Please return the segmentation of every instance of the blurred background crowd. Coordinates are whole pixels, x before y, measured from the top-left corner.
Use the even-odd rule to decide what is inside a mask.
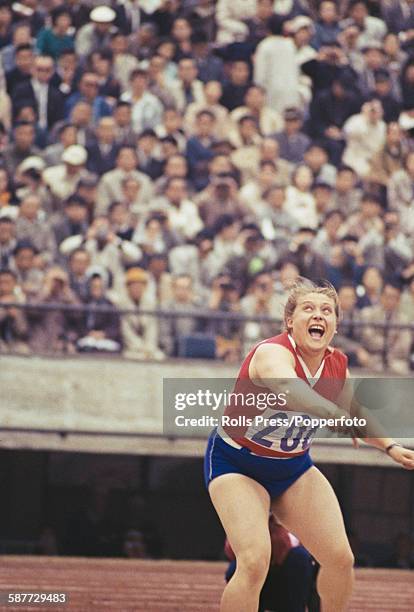
[[[19,353],[94,352],[160,360],[172,356],[238,359],[247,346],[278,331],[265,317],[282,318],[286,290],[299,275],[315,280],[326,277],[338,290],[345,319],[336,343],[348,353],[352,365],[404,374],[410,369],[414,305],[414,0],[303,1],[297,0],[127,0],[112,1],[0,0],[0,303],[0,351]],[[174,316],[152,316],[157,309]]]

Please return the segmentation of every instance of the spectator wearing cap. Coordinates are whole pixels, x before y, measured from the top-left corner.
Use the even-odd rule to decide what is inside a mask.
[[[0,353],[7,353],[27,354],[30,352],[27,344],[28,326],[27,320],[24,312],[21,308],[3,306],[4,303],[25,303],[26,299],[18,284],[16,275],[12,270],[8,269],[0,268]]]
[[[248,32],[248,28],[245,21],[254,17],[256,13],[256,0],[219,0],[217,4],[216,13],[216,21],[218,29],[216,41],[222,46],[235,42],[243,41],[247,38]]]
[[[303,122],[303,114],[298,108],[286,108],[283,114],[284,125],[283,129],[275,134],[274,136],[279,146],[279,153],[281,158],[294,164],[302,162],[304,154],[310,144],[310,140],[308,136],[302,132]]]
[[[318,7],[318,17],[314,26],[314,34],[311,41],[312,46],[317,50],[326,45],[336,41],[341,29],[339,25],[339,18],[337,6],[333,0],[323,0]]]
[[[14,250],[17,244],[16,236],[15,221],[11,216],[5,216],[4,214],[0,216],[0,268],[8,268],[10,267]]]
[[[399,212],[401,217],[401,223],[408,235],[414,236],[414,218],[413,214],[414,190],[414,152],[409,152],[406,157],[403,168],[393,173],[388,184],[387,197],[388,195],[388,204],[390,208]]]
[[[376,371],[380,371],[384,368],[395,374],[402,375],[409,375],[409,357],[412,340],[411,332],[407,329],[391,329],[387,326],[393,324],[408,325],[409,322],[399,310],[401,295],[401,287],[390,282],[385,282],[381,294],[380,301],[377,305],[365,308],[361,313],[361,319],[364,325],[361,330],[361,339],[363,347],[370,353],[370,368]],[[378,329],[369,325],[369,323],[382,323],[386,326],[381,334]]]
[[[34,353],[49,353],[74,352],[74,343],[77,336],[79,321],[79,314],[66,310],[38,310],[34,308],[29,312],[30,324],[29,343]],[[44,277],[43,284],[39,292],[32,299],[31,304],[35,305],[52,304],[58,303],[70,306],[79,304],[79,300],[70,288],[67,274],[60,266],[53,266],[47,270]]]
[[[105,99],[104,97],[98,94],[100,83],[99,77],[95,72],[85,71],[81,77],[78,86],[78,91],[74,93],[66,100],[65,107],[65,114],[66,118],[70,118],[72,122],[75,122],[73,116],[71,117],[72,110],[79,101],[86,101],[92,108],[92,121],[95,125],[101,118],[112,114],[112,108]]]
[[[305,15],[298,15],[293,19],[284,24],[285,31],[292,36],[297,52],[296,56],[297,58],[297,62],[300,66],[316,57],[316,50],[309,44],[314,34],[314,23],[312,19]]]
[[[54,73],[54,65],[51,57],[44,55],[38,55],[34,60],[33,67],[32,78],[15,87],[12,94],[13,108],[15,113],[24,100],[35,108],[38,118],[38,126],[42,131],[49,130],[59,121],[63,119],[64,109],[64,99],[62,94],[54,87],[49,83]]]
[[[98,188],[96,211],[97,214],[106,214],[109,206],[113,201],[121,201],[123,197],[122,186],[124,179],[129,178],[135,178],[140,184],[140,198],[144,202],[148,204],[153,194],[153,188],[152,181],[143,173],[137,170],[138,160],[136,150],[132,147],[122,146],[118,152],[115,169],[104,174],[99,181]]]
[[[253,85],[247,90],[244,101],[244,105],[237,108],[230,113],[230,118],[236,125],[242,116],[249,115],[255,117],[261,133],[264,136],[269,136],[282,130],[283,126],[283,120],[279,112],[270,108],[266,104],[266,93],[264,89],[257,85]]]
[[[44,272],[40,269],[37,250],[31,242],[26,240],[22,240],[17,243],[10,266],[16,275],[16,279],[25,297],[30,300],[33,296],[37,294],[41,287],[43,282]]]
[[[383,20],[372,16],[369,13],[366,0],[351,0],[348,7],[346,19],[340,23],[341,28],[343,29],[351,25],[357,26],[360,31],[358,38],[358,45],[360,49],[373,42],[382,42],[387,31],[387,27]]]
[[[398,120],[402,106],[394,90],[399,89],[396,85],[393,89],[390,73],[384,69],[380,69],[374,72],[374,89],[372,93],[372,96],[380,100],[384,110],[384,120],[388,123],[392,121],[398,121]]]
[[[91,310],[84,313],[83,319],[80,323],[79,337],[76,344],[78,351],[84,352],[101,353],[118,353],[121,349],[120,321],[117,312],[96,312],[92,309],[98,308],[113,308],[113,302],[105,296],[107,288],[104,274],[100,274],[98,270],[92,270],[89,276],[88,283],[88,289],[85,302],[91,309]]]
[[[46,27],[39,32],[36,42],[36,48],[41,55],[49,56],[55,60],[59,57],[63,50],[74,48],[74,39],[72,25],[72,18],[71,11],[65,5],[54,8],[50,13],[51,23],[51,27]]]
[[[276,18],[272,18],[270,28],[271,32],[257,47],[254,57],[254,82],[263,87],[267,93],[266,101],[268,106],[280,112],[284,111],[288,107],[299,107],[300,103],[299,90],[299,68],[296,61],[296,48],[292,39],[281,36],[281,22]],[[278,71],[274,70],[274,65],[278,65]]]
[[[115,141],[116,135],[116,123],[113,117],[102,117],[99,121],[96,130],[96,140],[94,144],[88,145],[87,149],[88,157],[86,167],[92,173],[100,176],[114,168],[119,148]]]
[[[150,287],[150,277],[147,271],[138,267],[132,267],[125,273],[125,282],[126,292],[116,300],[116,306],[121,309],[135,310],[136,314],[123,315],[121,319],[121,329],[124,356],[131,359],[150,359],[160,360],[164,359],[164,353],[158,348],[159,336],[157,318],[147,315],[140,315],[139,310],[152,310],[155,305],[154,296]]]
[[[81,57],[86,57],[96,50],[103,48],[108,47],[110,43],[111,35],[116,29],[114,25],[116,14],[114,10],[108,6],[97,6],[91,11],[89,16],[90,22],[80,28],[76,36],[75,44],[76,52]]]
[[[176,107],[180,112],[184,112],[187,109],[188,105],[194,102],[199,103],[205,103],[205,98],[203,84],[197,77],[198,72],[195,60],[190,57],[183,57],[178,64],[178,78],[170,84],[170,91],[174,98]]]
[[[28,156],[39,156],[40,150],[34,145],[35,139],[35,127],[33,123],[26,121],[21,121],[16,123],[13,130],[13,141],[3,149],[1,156],[3,160],[3,163],[10,175],[14,175],[17,168]]]
[[[67,238],[81,234],[81,235],[85,235],[88,229],[88,213],[87,202],[80,196],[76,194],[72,194],[65,200],[63,210],[55,215],[55,218],[52,226],[57,247]]]
[[[86,169],[87,155],[86,149],[80,145],[71,145],[62,153],[62,163],[58,165],[46,168],[43,173],[43,179],[45,183],[49,188],[53,196],[59,201],[64,200],[76,191],[79,181],[88,174]]]
[[[217,139],[223,136],[228,131],[228,111],[219,101],[222,95],[222,84],[218,81],[211,80],[204,85],[205,102],[192,102],[187,108],[184,119],[185,130],[188,135],[194,135],[195,131],[196,116],[200,111],[207,110],[215,115],[215,124],[214,135]]]
[[[404,164],[408,151],[408,144],[404,138],[403,133],[397,122],[390,122],[387,126],[386,141],[383,147],[373,158],[370,171],[368,178],[371,182],[387,187],[391,176],[396,172],[404,168]]]
[[[162,105],[158,98],[148,91],[149,80],[147,71],[140,69],[136,69],[131,72],[130,79],[130,87],[129,91],[122,94],[121,100],[131,103],[131,115],[132,127],[135,133],[139,133],[145,129],[153,129],[161,122],[162,114]]]
[[[382,106],[379,100],[373,100],[363,104],[360,113],[352,116],[346,121],[343,127],[347,143],[343,157],[343,162],[353,168],[362,178],[366,177],[369,172],[372,160],[376,153],[381,149],[385,142],[386,136],[386,126],[383,120],[383,111]]]
[[[45,215],[41,208],[41,202],[39,197],[35,195],[28,195],[21,202],[19,208],[19,212],[16,223],[16,237],[18,241],[23,240],[30,240],[38,252],[38,257],[39,265],[44,268],[55,260],[56,252],[56,245],[53,232],[48,221],[45,219]]]

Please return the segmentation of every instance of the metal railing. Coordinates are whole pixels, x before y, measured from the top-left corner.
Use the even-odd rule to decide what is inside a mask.
[[[158,321],[176,319],[191,319],[209,325],[213,330],[205,333],[205,337],[214,337],[214,323],[231,323],[240,326],[235,335],[240,342],[241,356],[246,343],[252,344],[256,341],[261,341],[265,336],[253,340],[246,336],[245,330],[248,323],[256,323],[262,325],[271,326],[273,335],[279,333],[284,329],[284,322],[279,318],[263,315],[246,315],[242,313],[208,309],[192,309],[173,311],[162,308],[157,308],[152,310],[135,308],[119,308],[112,306],[95,306],[84,304],[67,304],[55,302],[45,303],[25,303],[9,302],[0,304],[0,312],[12,308],[16,308],[25,312],[29,325],[29,330],[27,340],[30,345],[30,322],[33,317],[37,318],[41,313],[60,312],[71,315],[79,321],[90,314],[101,314],[114,315],[121,320],[123,316],[133,315],[155,317]],[[338,335],[350,329],[361,331],[368,328],[378,330],[383,339],[381,354],[382,363],[385,371],[388,361],[388,340],[392,331],[407,331],[411,333],[414,340],[414,325],[391,322],[366,322],[359,320],[352,320],[344,318],[338,325]],[[2,352],[1,343],[1,319],[0,322],[0,352]],[[358,338],[353,340],[358,343]],[[410,355],[406,359],[410,361]],[[63,349],[62,354],[66,353]]]

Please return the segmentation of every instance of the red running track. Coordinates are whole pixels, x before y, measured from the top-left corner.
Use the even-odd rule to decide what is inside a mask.
[[[30,606],[0,605],[1,611],[66,610],[87,612],[91,610],[101,611],[112,610],[119,612],[218,612],[218,604],[223,586],[224,563],[181,561],[169,561],[33,557],[15,556],[1,556],[0,561],[0,594],[13,591],[24,592],[68,592],[70,602],[64,606]],[[356,586],[350,612],[414,612],[414,571],[358,569]]]

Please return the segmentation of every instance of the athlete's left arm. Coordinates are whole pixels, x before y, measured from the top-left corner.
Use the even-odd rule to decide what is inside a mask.
[[[354,434],[368,444],[384,451],[393,444],[397,444],[393,439],[389,437],[386,431],[368,409],[357,401],[354,394],[353,387],[350,381],[350,375],[348,370],[347,375],[342,392],[337,399],[337,402],[340,407],[350,413],[351,416],[360,419],[365,419],[366,426],[354,428]],[[388,451],[388,455],[396,462],[400,464],[407,469],[414,469],[414,451],[398,445],[393,447]],[[357,445],[357,438],[354,438],[354,445]]]

